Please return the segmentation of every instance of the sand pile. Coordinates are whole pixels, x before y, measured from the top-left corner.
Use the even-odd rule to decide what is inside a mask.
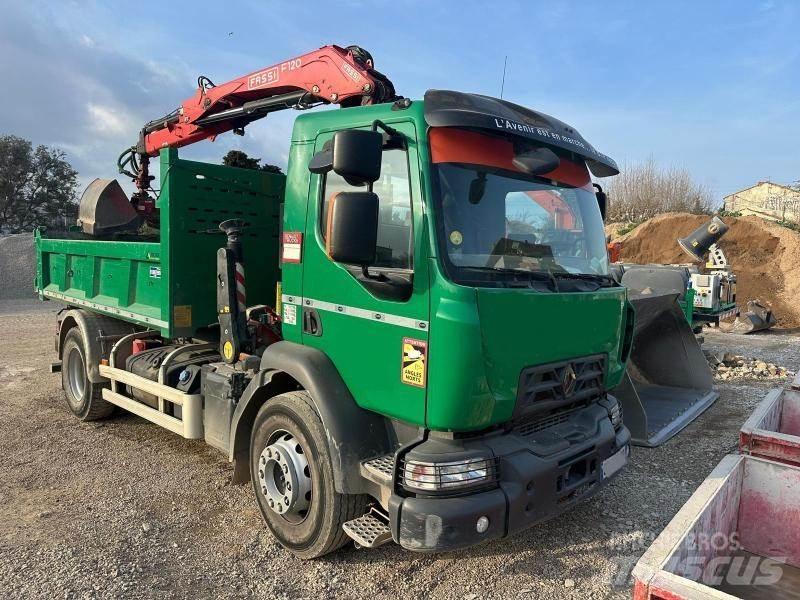
[[[35,297],[34,287],[35,271],[35,256],[33,235],[30,233],[4,236],[0,236],[0,300],[11,300]]]
[[[722,219],[730,226],[730,231],[719,241],[737,277],[737,304],[744,307],[749,300],[758,300],[773,311],[778,321],[778,328],[800,328],[800,233],[754,216],[737,218],[727,217]],[[677,238],[686,236],[708,220],[708,216],[679,213],[668,213],[651,219],[622,236],[616,235],[619,224],[609,224],[607,231],[614,241],[622,241],[621,260],[640,264],[653,263],[666,264],[687,263],[691,260],[677,245]]]

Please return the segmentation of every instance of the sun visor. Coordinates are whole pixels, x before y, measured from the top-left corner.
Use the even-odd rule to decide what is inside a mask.
[[[576,130],[559,120],[549,116],[506,101],[481,95],[444,90],[428,90],[424,96],[425,116],[426,122],[433,127],[453,127],[470,128],[497,132],[538,142],[544,145],[570,151],[584,158],[592,174],[597,177],[605,177],[619,174],[619,169],[615,161],[606,155],[596,151]]]

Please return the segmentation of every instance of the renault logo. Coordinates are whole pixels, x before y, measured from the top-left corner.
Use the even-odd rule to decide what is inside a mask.
[[[563,391],[566,397],[571,396],[574,390],[577,379],[577,376],[571,364],[568,364],[563,373],[561,382]]]

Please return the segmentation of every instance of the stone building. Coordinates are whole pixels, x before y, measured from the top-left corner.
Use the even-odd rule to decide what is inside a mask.
[[[727,196],[724,199],[724,207],[726,211],[737,211],[745,215],[757,215],[770,220],[783,220],[795,222],[800,222],[800,190],[767,181],[762,181],[750,187]]]

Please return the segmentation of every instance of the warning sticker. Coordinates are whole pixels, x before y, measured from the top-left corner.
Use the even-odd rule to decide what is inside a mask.
[[[426,373],[427,343],[423,341],[410,338],[403,338],[402,343],[401,382],[419,387],[425,387],[426,383]]]
[[[284,232],[282,238],[282,263],[300,263],[302,256],[302,232]]]
[[[283,322],[288,325],[296,325],[297,321],[297,306],[290,304],[283,304],[282,308],[283,310]]]

